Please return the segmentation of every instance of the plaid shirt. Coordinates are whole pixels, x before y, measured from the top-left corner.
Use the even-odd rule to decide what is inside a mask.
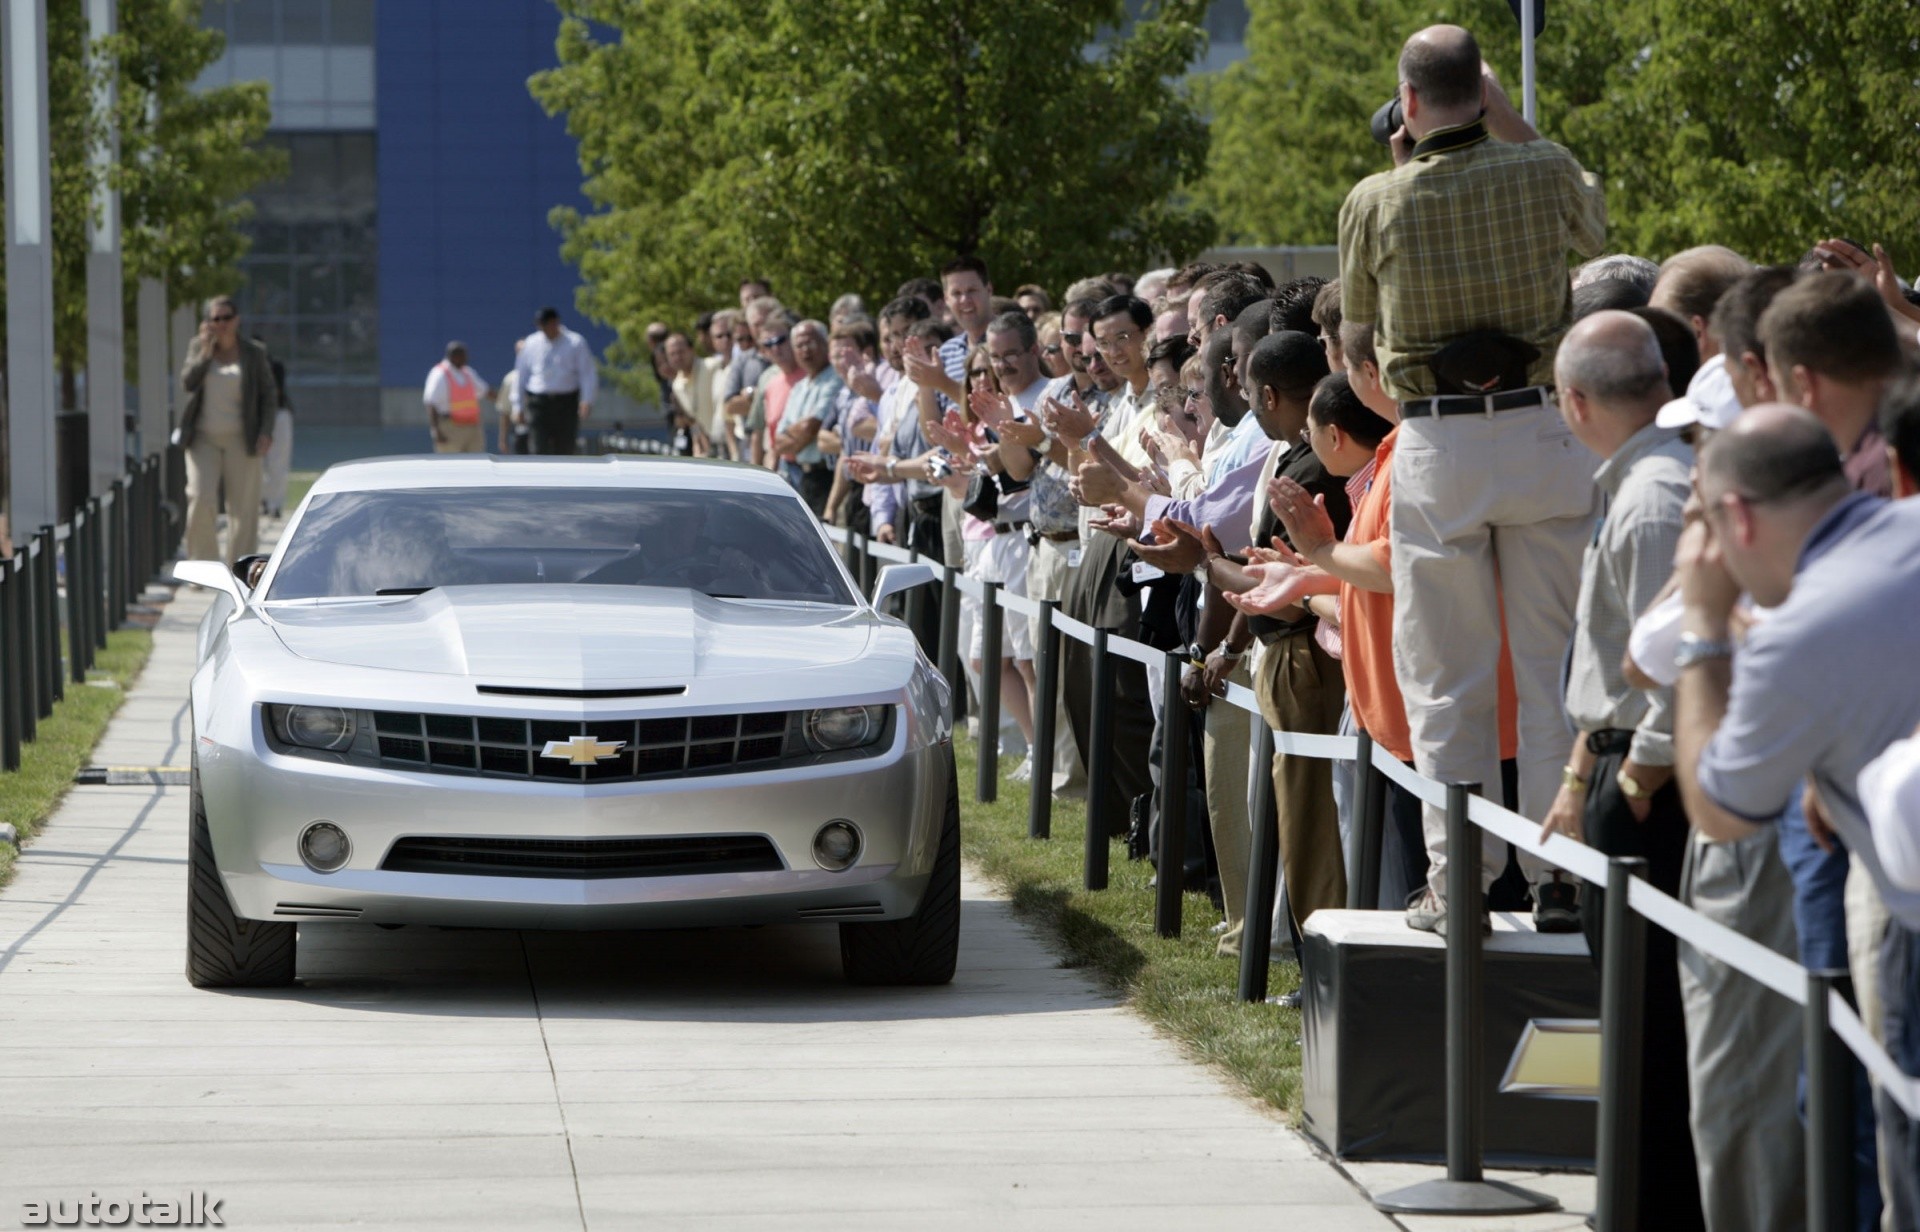
[[[1607,497],[1607,509],[1584,556],[1565,698],[1567,715],[1582,732],[1610,729],[1634,731],[1629,756],[1641,765],[1672,765],[1672,689],[1639,690],[1627,682],[1621,666],[1634,620],[1646,610],[1672,574],[1682,523],[1682,511],[1691,488],[1692,451],[1671,431],[1649,424],[1633,435],[1596,473],[1596,483]]]
[[[1606,222],[1603,189],[1562,146],[1543,140],[1518,144],[1488,139],[1412,158],[1404,165],[1362,180],[1346,198],[1339,220],[1343,319],[1377,326],[1376,347],[1385,391],[1401,401],[1437,393],[1427,360],[1450,340],[1473,330],[1495,329],[1524,339],[1542,352],[1529,373],[1534,384],[1551,385],[1556,347],[1572,322],[1567,251],[1596,256],[1604,245]]]

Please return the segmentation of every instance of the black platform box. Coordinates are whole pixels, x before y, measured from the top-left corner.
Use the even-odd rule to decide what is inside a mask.
[[[1303,997],[1303,1129],[1338,1158],[1437,1162],[1445,1160],[1445,941],[1407,927],[1399,912],[1320,911],[1306,921]],[[1493,1166],[1589,1169],[1593,1166],[1597,1103],[1496,1092],[1523,1031],[1530,1018],[1598,1018],[1599,981],[1580,934],[1537,935],[1526,917],[1498,913],[1485,950],[1484,1064],[1486,1079],[1485,1162]]]

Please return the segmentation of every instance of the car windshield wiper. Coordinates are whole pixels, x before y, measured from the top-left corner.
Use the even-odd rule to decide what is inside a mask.
[[[433,586],[418,586],[416,587],[395,587],[378,589],[374,592],[376,596],[409,596],[421,594],[437,588]]]

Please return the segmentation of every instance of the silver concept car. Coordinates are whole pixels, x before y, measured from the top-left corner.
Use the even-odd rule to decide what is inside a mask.
[[[177,578],[221,591],[202,623],[194,678],[188,977],[197,987],[285,984],[293,979],[300,921],[583,929],[672,928],[798,921],[838,922],[845,974],[856,983],[941,984],[954,972],[959,910],[958,810],[946,686],[904,624],[875,610],[890,595],[932,577],[924,564],[884,569],[872,605],[862,598],[806,504],[776,474],[739,464],[643,459],[496,459],[478,455],[383,459],[336,466],[321,476],[251,587],[218,562],[182,562]]]

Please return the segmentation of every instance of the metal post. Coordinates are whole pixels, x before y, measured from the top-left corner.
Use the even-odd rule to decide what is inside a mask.
[[[1811,1232],[1840,1232],[1855,1227],[1852,1139],[1853,1059],[1830,1025],[1829,995],[1849,974],[1844,970],[1807,971],[1807,997],[1803,1012],[1807,1082],[1807,1098],[1804,1134],[1807,1177],[1807,1226]]]
[[[1112,670],[1108,648],[1110,631],[1097,627],[1093,644],[1091,673],[1092,696],[1087,757],[1087,773],[1084,889],[1103,890],[1108,886],[1109,837],[1106,831],[1107,798],[1110,792],[1108,762],[1111,755],[1113,688]]]
[[[4,619],[5,697],[6,720],[11,732],[9,770],[20,766],[19,747],[33,740],[36,728],[31,694],[32,688],[26,670],[29,666],[28,641],[30,635],[25,575],[17,547],[15,556],[0,563],[0,571],[5,577],[4,593],[0,593],[0,619]]]
[[[1639,1142],[1642,1118],[1641,1093],[1644,1065],[1644,1005],[1646,950],[1646,922],[1629,904],[1631,880],[1645,877],[1645,859],[1618,856],[1609,858],[1602,931],[1601,1080],[1596,1149],[1596,1229],[1600,1232],[1630,1232],[1639,1227]]]
[[[1159,821],[1155,858],[1156,875],[1155,930],[1160,937],[1175,938],[1181,935],[1186,852],[1188,753],[1188,709],[1180,687],[1184,657],[1170,654],[1164,657],[1161,726],[1161,783]]]
[[[128,541],[127,488],[124,479],[115,478],[110,485],[112,512],[107,524],[108,544],[107,550],[106,615],[105,628],[110,631],[119,627],[124,621],[127,571],[126,549]]]
[[[1029,837],[1035,839],[1050,838],[1054,752],[1059,675],[1059,634],[1053,625],[1059,602],[1042,599],[1033,628],[1035,686],[1033,702],[1034,739],[1031,754],[1032,775],[1029,786]]]
[[[117,64],[89,63],[95,71],[94,104],[106,121],[102,141],[91,150],[92,169],[98,178],[87,233],[90,247],[86,258],[87,372],[91,492],[100,493],[127,467],[123,284],[119,198],[108,177],[118,160],[119,139],[113,117],[117,98]],[[117,0],[87,0],[86,9],[89,62],[95,61],[90,48],[114,34],[117,27]]]
[[[19,679],[13,649],[17,632],[14,605],[15,586],[10,562],[0,562],[0,770],[13,771],[20,768],[22,735],[17,698]]]
[[[911,629],[917,630],[923,627],[924,609],[927,600],[925,586],[918,586],[910,589],[907,593],[903,615],[906,622]],[[917,550],[909,549],[909,563],[919,562],[920,557]],[[956,696],[964,687],[963,683],[953,691]],[[871,549],[869,545],[869,566],[872,567]],[[947,677],[950,683],[954,683],[955,677]]]
[[[41,571],[40,599],[41,603],[40,621],[43,637],[40,667],[47,701],[47,715],[64,695],[60,640],[57,564],[58,545],[55,526],[43,525],[37,534],[43,548],[37,560]]]
[[[1538,32],[1535,27],[1535,0],[1520,0],[1519,6],[1522,40],[1523,118],[1530,124],[1536,123],[1536,69],[1535,42]]]
[[[1369,733],[1358,731],[1354,774],[1354,831],[1347,873],[1348,896],[1346,905],[1348,910],[1375,910],[1378,906],[1386,791],[1384,777],[1373,763],[1373,742]]]
[[[961,597],[957,588],[956,571],[951,563],[943,563],[941,569],[940,602],[936,653],[938,669],[951,686],[957,714],[960,697],[966,687],[959,662],[958,633]]]
[[[36,737],[41,708],[39,695],[38,642],[39,601],[37,591],[37,576],[29,542],[17,547],[11,567],[16,588],[14,617],[18,633],[17,641],[19,700],[23,741],[32,742]]]
[[[109,611],[110,597],[107,590],[110,563],[108,557],[110,540],[107,508],[99,497],[91,501],[88,584],[92,602],[89,617],[95,654],[92,661],[97,662],[97,652],[106,649],[110,623]]]
[[[165,451],[170,431],[169,414],[170,363],[167,341],[167,293],[165,283],[157,279],[144,278],[139,281],[136,302],[136,319],[138,363],[139,446],[143,456]]]
[[[1003,613],[997,602],[999,583],[988,581],[983,583],[980,618],[982,625],[983,654],[981,664],[979,735],[977,746],[977,768],[976,799],[983,804],[997,800],[999,737],[1001,710],[1000,672],[1002,649]]]
[[[52,210],[50,183],[46,0],[0,0],[0,56],[4,61],[0,92],[4,97],[0,144],[4,149],[7,394],[10,522],[15,526],[32,526],[57,520],[57,459],[54,420],[56,399],[53,329]]]
[[[1278,880],[1278,841],[1273,778],[1274,745],[1271,730],[1262,715],[1254,714],[1250,721],[1254,752],[1249,761],[1252,793],[1248,808],[1252,829],[1242,933],[1237,996],[1244,1002],[1261,1002],[1267,997],[1270,966],[1269,952],[1272,941],[1272,919]]]
[[[67,603],[67,655],[68,675],[75,685],[84,684],[86,677],[86,647],[90,646],[84,615],[86,605],[83,596],[83,528],[84,508],[76,511],[74,518],[68,525],[68,535],[65,541],[64,557]]]
[[[1484,918],[1484,897],[1481,883],[1480,834],[1468,817],[1468,798],[1480,790],[1479,784],[1448,784],[1446,800],[1447,843],[1446,886],[1446,1012],[1447,1178],[1424,1182],[1374,1198],[1374,1205],[1382,1211],[1413,1214],[1517,1214],[1557,1210],[1557,1199],[1503,1182],[1485,1180],[1482,1161],[1486,1083],[1484,1048],[1482,923]]]

